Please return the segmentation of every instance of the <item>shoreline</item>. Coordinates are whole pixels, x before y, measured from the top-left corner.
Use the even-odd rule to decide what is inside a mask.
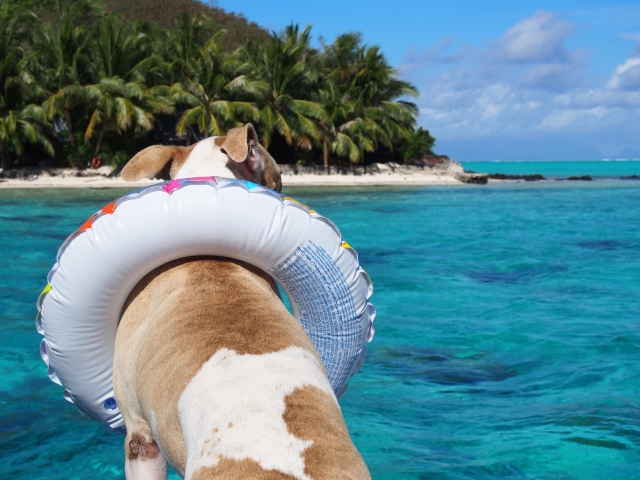
[[[479,174],[469,174],[456,162],[451,161],[445,165],[427,167],[393,164],[373,164],[365,167],[341,168],[332,167],[326,172],[323,167],[313,167],[282,165],[282,179],[283,187],[308,186],[379,186],[422,185],[443,186],[452,185],[459,186],[468,183],[486,183],[486,176]],[[135,182],[126,182],[118,176],[114,176],[111,167],[102,167],[95,170],[60,169],[52,168],[34,168],[0,172],[0,189],[39,188],[138,188],[163,181],[158,179],[151,180],[145,179]]]
[[[453,185],[458,186],[465,184],[454,177],[436,175],[418,175],[414,176],[390,175],[345,176],[341,175],[303,175],[282,176],[283,187],[298,186],[344,186],[427,185],[440,186]],[[64,188],[137,188],[162,182],[158,179],[150,180],[145,179],[135,182],[126,182],[119,177],[113,178],[67,178],[46,177],[32,180],[22,180],[14,179],[0,180],[0,189]]]

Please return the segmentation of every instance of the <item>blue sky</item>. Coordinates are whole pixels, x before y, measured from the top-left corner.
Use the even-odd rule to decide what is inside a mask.
[[[640,157],[640,4],[588,0],[578,1],[561,0],[532,2],[452,0],[444,2],[358,0],[354,1],[290,2],[275,0],[266,2],[221,0],[216,3],[226,10],[235,11],[271,30],[279,31],[292,21],[301,25],[312,24],[314,36],[331,41],[339,34],[351,31],[361,32],[366,43],[379,45],[402,77],[418,87],[421,95],[415,101],[420,109],[419,124],[432,132],[437,140],[436,151],[460,160],[533,160],[590,159],[619,156],[621,152]]]

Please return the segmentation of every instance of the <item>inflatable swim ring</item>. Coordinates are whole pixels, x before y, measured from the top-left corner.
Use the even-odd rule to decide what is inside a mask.
[[[223,256],[247,262],[269,273],[282,287],[291,303],[293,314],[301,323],[320,355],[332,386],[338,396],[345,390],[347,379],[358,371],[366,353],[365,345],[373,338],[375,310],[369,301],[373,288],[369,277],[359,265],[357,254],[342,238],[340,232],[332,222],[297,201],[251,182],[213,177],[174,180],[136,190],[110,203],[87,220],[78,231],[69,236],[58,251],[56,263],[48,275],[48,283],[38,299],[37,330],[44,336],[39,349],[50,379],[65,388],[64,396],[84,413],[117,429],[123,429],[124,423],[114,398],[112,382],[113,360],[116,332],[125,302],[132,289],[150,271],[172,260],[199,255]]]

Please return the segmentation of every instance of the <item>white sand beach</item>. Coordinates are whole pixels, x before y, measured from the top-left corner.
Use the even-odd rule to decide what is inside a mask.
[[[0,179],[0,189],[37,188],[132,188],[132,189],[156,183],[160,180],[150,180],[144,179],[137,182],[127,182],[118,177],[96,176],[82,177],[41,175],[36,178],[18,179]]]
[[[461,185],[465,183],[487,183],[482,181],[483,176],[466,173],[458,162],[450,161],[446,164],[424,167],[393,164],[378,164],[338,169],[332,166],[327,173],[323,167],[307,167],[283,165],[282,183],[284,187],[291,186],[365,186],[392,185]],[[127,182],[117,175],[112,175],[112,167],[102,167],[97,169],[78,170],[74,169],[32,168],[9,172],[0,172],[0,189],[31,188],[135,188],[155,183],[159,181],[143,179],[137,182]]]
[[[295,175],[291,174],[282,176],[282,180],[283,186],[355,186],[404,185],[462,185],[463,182],[452,176],[447,175],[427,174],[414,174],[412,175],[387,173],[389,174],[345,175],[323,175],[303,174]]]

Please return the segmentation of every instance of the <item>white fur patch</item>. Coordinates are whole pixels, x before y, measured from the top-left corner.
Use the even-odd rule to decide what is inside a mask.
[[[333,391],[321,365],[309,351],[299,347],[290,347],[280,351],[261,355],[240,355],[231,350],[222,349],[209,359],[189,383],[179,399],[178,408],[187,451],[186,480],[201,467],[216,466],[222,458],[238,460],[249,459],[256,461],[264,470],[276,470],[302,480],[312,480],[305,473],[305,464],[302,454],[314,442],[301,440],[290,434],[283,418],[285,411],[285,397],[298,388],[314,386],[328,394],[337,402]]]
[[[175,175],[175,179],[193,177],[218,176],[228,178],[235,178],[234,174],[226,165],[229,157],[224,153],[220,149],[214,142],[216,137],[210,137],[198,142],[190,153],[186,161]]]

